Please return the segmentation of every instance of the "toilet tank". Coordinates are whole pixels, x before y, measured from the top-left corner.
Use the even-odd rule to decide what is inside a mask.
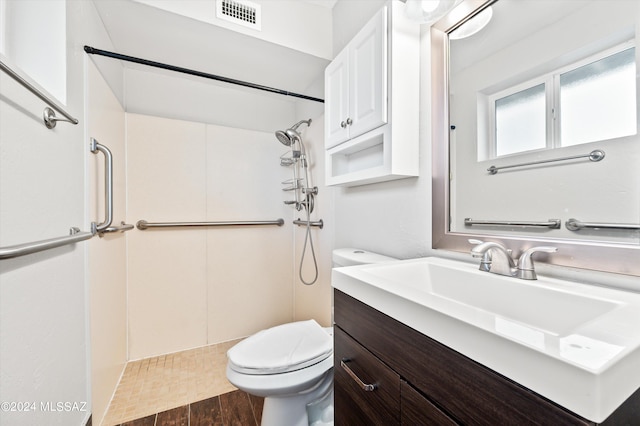
[[[351,266],[356,265],[376,263],[397,260],[399,259],[355,248],[340,248],[333,250],[333,267]]]

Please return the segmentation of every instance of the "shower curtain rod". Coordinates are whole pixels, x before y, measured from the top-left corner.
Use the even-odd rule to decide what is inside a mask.
[[[98,49],[84,45],[84,51],[88,54],[93,54],[112,58],[163,69],[187,74],[237,85],[287,96],[290,96],[317,102],[324,103],[323,99],[313,97],[283,90],[234,79],[226,77],[189,69],[130,56],[121,54]]]

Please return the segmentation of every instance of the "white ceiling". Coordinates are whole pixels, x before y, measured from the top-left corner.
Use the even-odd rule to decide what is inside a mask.
[[[94,3],[117,53],[169,64],[288,91],[302,94],[323,75],[323,70],[330,61],[220,27],[129,0],[94,1]],[[336,0],[307,0],[330,7]],[[99,49],[110,50],[100,46],[91,46]],[[316,97],[323,97],[316,93],[310,95]],[[122,64],[127,68],[135,65]]]
[[[338,0],[302,0],[308,3],[325,7],[332,9]]]

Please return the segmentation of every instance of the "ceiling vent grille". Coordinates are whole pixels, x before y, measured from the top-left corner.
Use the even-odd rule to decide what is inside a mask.
[[[261,5],[245,0],[217,0],[216,5],[217,17],[224,20],[260,31],[261,29]]]

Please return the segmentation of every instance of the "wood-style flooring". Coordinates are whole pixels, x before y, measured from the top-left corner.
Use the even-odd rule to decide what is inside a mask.
[[[238,390],[220,395],[148,416],[121,424],[121,426],[260,426],[264,399]]]

